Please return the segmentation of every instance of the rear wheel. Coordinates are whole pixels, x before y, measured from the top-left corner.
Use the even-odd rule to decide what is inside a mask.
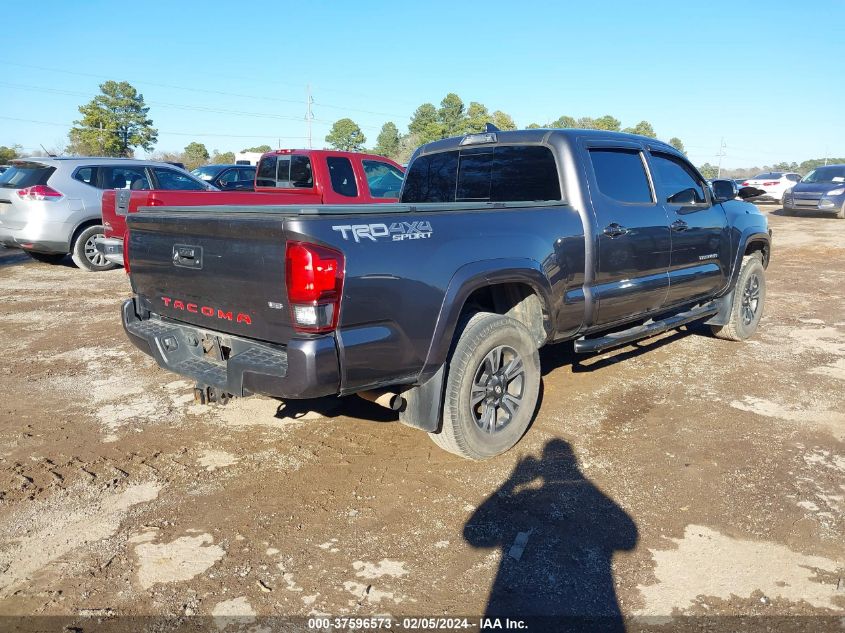
[[[95,245],[95,240],[99,237],[104,237],[103,228],[100,224],[86,228],[77,235],[72,248],[72,258],[77,267],[85,271],[94,272],[110,270],[117,268],[117,265],[106,260],[105,256],[97,251]]]
[[[66,256],[66,254],[58,253],[46,253],[30,251],[25,251],[30,257],[39,262],[51,264],[56,264],[62,261]]]
[[[541,377],[539,355],[531,335],[522,323],[510,318],[490,313],[478,313],[468,321],[450,357],[441,432],[428,434],[439,447],[462,457],[478,460],[501,454],[515,445],[524,434],[533,418],[538,398]]]
[[[761,318],[766,295],[765,274],[760,253],[755,253],[744,258],[735,289],[729,320],[724,326],[711,326],[713,334],[719,338],[735,341],[744,341],[754,334]]]

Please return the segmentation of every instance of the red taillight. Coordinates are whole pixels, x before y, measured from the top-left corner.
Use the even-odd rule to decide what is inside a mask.
[[[304,332],[326,332],[336,328],[338,320],[345,269],[345,258],[341,252],[326,247],[300,242],[288,242],[286,252],[286,272],[287,290],[293,323],[296,330]]]
[[[748,181],[744,181],[746,182],[743,182],[741,186],[744,187],[750,186],[749,185]]]
[[[777,181],[770,181],[768,182],[764,182],[762,186],[775,186],[779,184],[779,182]]]
[[[18,190],[17,193],[20,198],[27,200],[50,201],[57,200],[63,197],[63,194],[46,185],[37,185]]]

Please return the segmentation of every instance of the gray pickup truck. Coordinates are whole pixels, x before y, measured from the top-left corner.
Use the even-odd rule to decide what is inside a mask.
[[[256,393],[290,399],[357,393],[398,410],[400,421],[426,431],[440,447],[467,458],[482,459],[505,452],[523,436],[535,413],[541,381],[538,347],[571,340],[576,352],[599,352],[698,320],[709,324],[716,336],[739,341],[753,335],[762,314],[771,238],[766,219],[754,205],[736,199],[736,184],[727,180],[708,184],[682,154],[663,142],[633,135],[585,130],[527,130],[476,134],[429,143],[412,157],[398,204],[294,207],[154,207],[130,216],[129,263],[134,298],[123,303],[122,316],[130,340],[163,367],[196,380],[199,399],[220,401]]]

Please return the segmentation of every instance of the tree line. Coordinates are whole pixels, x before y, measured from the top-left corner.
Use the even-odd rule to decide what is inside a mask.
[[[840,158],[818,158],[805,160],[800,163],[783,161],[775,164],[743,168],[723,168],[720,175],[718,167],[709,163],[705,163],[698,168],[704,178],[711,179],[719,177],[731,179],[750,178],[761,173],[772,172],[793,172],[805,175],[818,167],[828,164],[845,164],[845,157]]]
[[[107,81],[100,85],[100,93],[89,102],[79,107],[81,117],[68,132],[68,145],[55,153],[125,157],[132,157],[136,148],[151,152],[158,140],[158,131],[154,126],[143,96],[128,82]],[[482,103],[471,101],[467,106],[456,93],[449,93],[441,101],[439,107],[427,101],[416,108],[404,133],[391,121],[384,123],[370,151],[405,164],[417,146],[452,136],[483,132],[488,122],[503,130],[514,130],[518,127],[510,115],[500,110],[491,111]],[[630,127],[622,127],[621,121],[610,115],[577,118],[563,115],[542,125],[534,122],[528,124],[526,128],[577,128],[627,132],[657,139],[657,135],[650,121],[643,120]],[[204,144],[195,141],[187,144],[181,152],[160,151],[151,156],[156,159],[183,163],[190,170],[202,165],[233,163],[236,155],[230,151],[208,150]],[[366,151],[367,138],[357,123],[348,117],[335,122],[325,139],[330,147],[347,151]],[[802,174],[827,163],[845,163],[845,158],[816,158],[800,162],[782,162],[761,167],[722,169],[721,176],[729,178],[745,178],[767,171],[792,171]],[[18,144],[10,147],[0,146],[0,165],[22,155],[22,149]],[[708,162],[698,168],[706,178],[715,178],[719,170]],[[683,141],[673,136],[667,142],[681,152],[685,151]],[[244,152],[264,152],[272,150],[268,144],[245,148]]]
[[[510,115],[500,110],[491,111],[483,104],[472,100],[467,107],[458,94],[449,93],[441,100],[439,108],[429,102],[421,104],[412,115],[406,133],[402,134],[394,122],[386,122],[382,127],[372,151],[402,163],[407,162],[414,149],[420,145],[445,138],[484,131],[487,123],[491,123],[501,130],[514,130],[518,127]],[[622,122],[609,114],[597,118],[587,117],[576,118],[565,115],[543,125],[533,122],[527,125],[527,129],[546,128],[573,128],[618,131],[658,138],[654,128],[648,121],[644,120],[631,127],[622,128]],[[366,137],[358,124],[348,117],[335,122],[325,140],[333,148],[345,151],[361,151],[366,149]],[[680,151],[684,152],[684,145],[679,138],[673,137],[667,142]]]

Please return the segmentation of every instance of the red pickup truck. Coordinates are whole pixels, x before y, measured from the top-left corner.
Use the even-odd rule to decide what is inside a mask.
[[[102,208],[104,235],[96,241],[96,249],[112,262],[123,265],[123,245],[127,230],[125,217],[129,213],[135,213],[142,207],[166,206],[247,205],[297,205],[389,203],[397,202],[405,170],[391,159],[376,155],[326,150],[296,150],[285,149],[264,153],[257,166],[254,192],[152,190],[106,190],[103,195]]]

